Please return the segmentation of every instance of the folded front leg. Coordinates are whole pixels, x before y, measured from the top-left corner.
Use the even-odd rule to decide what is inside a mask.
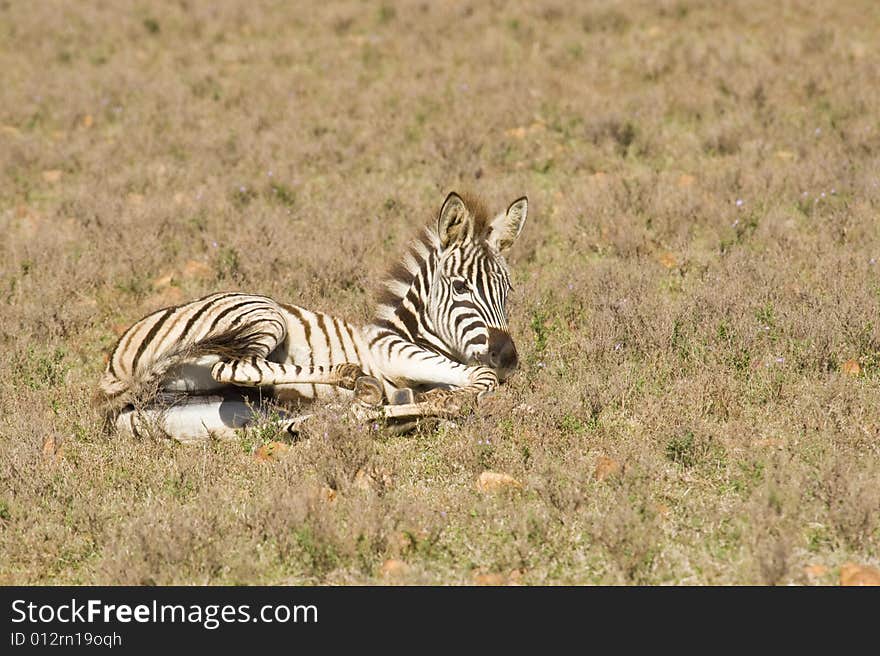
[[[344,363],[328,367],[320,366],[303,366],[273,362],[259,357],[252,357],[244,360],[227,360],[216,363],[212,369],[212,376],[217,382],[246,386],[258,386],[300,384],[321,384],[334,385],[350,390],[354,389],[358,378],[365,375],[358,364]]]

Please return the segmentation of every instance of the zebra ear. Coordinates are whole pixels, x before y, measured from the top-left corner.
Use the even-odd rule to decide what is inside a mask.
[[[528,197],[521,197],[512,203],[506,212],[498,216],[492,223],[487,241],[497,252],[503,253],[510,249],[522,230],[527,216],[528,204]]]
[[[452,192],[447,197],[440,210],[438,221],[438,234],[440,238],[442,247],[446,248],[451,244],[464,241],[468,236],[473,234],[473,218],[458,193]]]

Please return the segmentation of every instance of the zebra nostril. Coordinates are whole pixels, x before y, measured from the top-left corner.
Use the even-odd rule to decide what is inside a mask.
[[[489,340],[490,344],[487,358],[490,366],[495,369],[513,370],[517,367],[518,361],[516,349],[512,339],[506,332],[496,329],[489,328]]]

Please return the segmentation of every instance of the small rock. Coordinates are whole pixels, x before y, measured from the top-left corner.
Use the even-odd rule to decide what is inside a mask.
[[[545,128],[544,124],[540,121],[536,121],[527,126],[521,126],[506,130],[504,134],[508,137],[519,139],[524,139],[527,135],[543,131]]]
[[[489,471],[484,471],[479,475],[476,485],[478,491],[485,493],[492,493],[501,491],[507,489],[522,489],[522,483],[515,478],[505,473]]]
[[[828,568],[826,566],[819,564],[809,565],[804,567],[803,570],[807,576],[816,578],[824,576],[828,572]]]
[[[380,573],[383,578],[388,579],[400,578],[408,573],[410,569],[409,565],[400,560],[394,559],[387,559],[382,565],[380,569]]]
[[[850,52],[853,58],[859,60],[864,58],[869,51],[865,43],[858,42],[853,42],[850,47]]]
[[[63,442],[58,442],[54,436],[51,435],[46,437],[43,443],[42,450],[43,456],[51,460],[56,460],[62,456],[63,452]]]
[[[55,169],[50,170],[46,170],[42,172],[42,178],[46,183],[54,184],[60,181],[63,174],[62,170]]]
[[[210,266],[204,262],[196,260],[188,260],[185,264],[182,271],[182,275],[187,278],[208,278],[214,275],[214,271]]]
[[[508,581],[504,575],[500,573],[476,573],[473,577],[474,583],[479,586],[502,586],[507,585]]]
[[[863,566],[849,562],[841,566],[840,573],[840,585],[845,586],[880,586],[880,570],[869,566]]]
[[[617,475],[621,472],[622,468],[620,463],[613,459],[606,456],[599,456],[594,472],[595,477],[599,482]]]
[[[146,298],[143,304],[144,309],[150,311],[161,308],[168,307],[180,304],[184,298],[183,292],[180,287],[172,286],[168,286]]]
[[[672,269],[678,266],[678,260],[676,256],[671,252],[667,251],[659,255],[657,259],[661,265],[668,269]]]
[[[290,449],[289,445],[282,442],[272,441],[258,447],[253,455],[258,461],[266,462],[276,460]]]
[[[375,466],[371,466],[366,469],[361,468],[357,471],[353,480],[353,485],[358,489],[365,491],[390,487],[393,483],[393,472],[387,468]]]
[[[845,374],[851,376],[858,376],[861,370],[860,366],[857,360],[853,359],[849,359],[843,363],[841,367],[841,371]]]
[[[174,279],[174,272],[167,272],[162,274],[156,278],[152,282],[153,288],[157,290],[163,289],[171,285]]]

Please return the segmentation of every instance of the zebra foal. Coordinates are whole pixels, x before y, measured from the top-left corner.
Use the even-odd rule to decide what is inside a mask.
[[[453,416],[465,404],[492,390],[517,367],[517,351],[508,330],[505,305],[511,286],[505,255],[519,235],[527,216],[528,199],[520,198],[493,219],[479,200],[451,192],[442,205],[436,223],[425,228],[383,284],[373,321],[361,328],[330,315],[279,302],[264,296],[234,292],[216,293],[179,306],[163,308],[136,322],[122,335],[111,354],[96,397],[110,425],[137,435],[155,428],[181,442],[232,436],[235,430],[273,412],[282,428],[295,434],[304,418],[290,412],[315,399],[356,399],[356,415],[363,419],[385,417],[404,421],[426,416]]]

